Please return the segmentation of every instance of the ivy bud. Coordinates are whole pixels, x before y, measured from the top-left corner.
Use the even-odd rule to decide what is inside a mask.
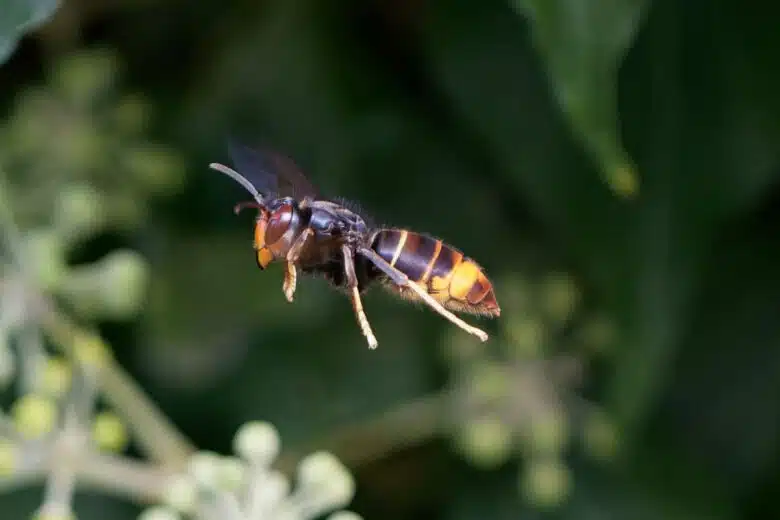
[[[95,418],[93,422],[93,438],[96,444],[101,448],[108,451],[117,452],[121,452],[126,448],[128,441],[128,436],[126,428],[118,416],[112,413],[106,412],[101,412]]]
[[[589,412],[586,417],[582,434],[584,438],[585,450],[592,456],[599,459],[604,460],[614,457],[620,448],[620,437],[618,428],[607,415],[604,411],[596,409]]]
[[[138,253],[128,250],[120,250],[111,253],[102,259],[92,264],[72,269],[63,286],[61,292],[79,312],[88,317],[99,318],[125,319],[133,316],[141,308],[147,287],[148,267],[144,258]]]
[[[127,135],[136,135],[143,132],[150,118],[150,108],[144,99],[136,95],[126,95],[117,105],[114,110],[113,119],[119,131]]]
[[[462,426],[456,440],[460,451],[475,465],[482,468],[494,468],[507,461],[511,455],[513,446],[511,428],[498,418],[487,417],[468,421]]]
[[[67,242],[73,242],[98,231],[106,223],[106,216],[102,196],[98,191],[88,184],[68,184],[58,195],[55,210],[55,221],[58,229]]]
[[[241,426],[234,439],[234,449],[237,454],[242,457],[250,463],[268,467],[278,455],[280,448],[280,439],[277,429],[271,424],[266,422],[252,421]]]
[[[162,146],[148,144],[125,151],[123,159],[125,166],[145,190],[154,195],[163,195],[172,193],[180,187],[184,179],[184,166],[180,157],[174,152]]]
[[[61,357],[47,357],[44,362],[40,384],[40,390],[47,395],[56,398],[62,396],[70,389],[72,377],[72,369],[67,360]]]
[[[298,470],[298,495],[304,504],[305,509],[312,512],[312,516],[337,508],[344,507],[352,499],[355,489],[354,479],[345,466],[333,455],[327,452],[316,452],[306,457],[300,464]]]
[[[34,439],[40,438],[51,432],[55,427],[58,416],[58,410],[56,404],[50,399],[41,395],[31,394],[27,394],[16,401],[13,406],[12,411],[12,415],[17,429],[21,435],[27,438]]]
[[[113,86],[118,70],[118,64],[115,54],[108,49],[96,49],[88,52],[73,53],[60,60],[52,71],[53,82],[69,103],[88,107],[97,96]]]
[[[65,260],[65,245],[61,236],[53,229],[45,228],[28,231],[24,238],[25,248],[25,266],[35,278],[40,287],[44,290],[52,290],[57,288],[64,280],[67,270]]]
[[[538,507],[547,508],[553,508],[562,504],[569,495],[572,479],[570,470],[560,460],[531,460],[520,474],[520,485],[521,491],[527,499]]]
[[[524,431],[524,439],[525,447],[531,452],[538,455],[556,455],[564,451],[569,440],[570,434],[569,418],[563,410],[553,406],[529,418]]]
[[[579,302],[580,296],[579,288],[573,279],[569,275],[556,273],[549,275],[543,283],[541,292],[542,306],[549,320],[556,326],[563,326],[573,315]]]
[[[221,457],[215,453],[208,451],[202,451],[193,455],[190,460],[188,468],[188,473],[200,487],[208,489],[214,489],[218,487],[220,465]]]
[[[542,354],[546,346],[548,339],[548,331],[541,319],[530,315],[526,315],[518,318],[507,324],[505,330],[508,341],[507,348],[510,353],[517,358],[521,359],[538,357]]]

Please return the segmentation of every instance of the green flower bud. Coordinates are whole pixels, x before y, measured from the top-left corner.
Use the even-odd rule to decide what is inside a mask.
[[[590,411],[586,417],[583,432],[584,442],[585,448],[590,455],[596,458],[604,460],[613,457],[619,448],[619,433],[617,429],[606,414],[601,410],[596,409]]]
[[[109,412],[101,412],[94,418],[93,425],[93,438],[96,444],[103,450],[114,452],[123,452],[128,443],[128,433],[123,423],[118,416]]]
[[[136,227],[146,219],[148,212],[148,206],[141,200],[139,196],[127,191],[119,191],[121,192],[105,193],[105,203],[107,210],[109,220],[113,226],[124,229],[131,229]]]
[[[99,95],[112,88],[118,72],[118,64],[117,59],[113,52],[107,49],[95,49],[87,52],[83,51],[69,55],[59,61],[52,72],[53,82],[68,102],[83,107],[90,106]]]
[[[529,501],[538,507],[548,509],[561,505],[568,497],[571,486],[571,472],[563,463],[557,460],[532,460],[526,466],[520,475],[520,485],[521,491]]]
[[[526,314],[532,311],[535,304],[535,295],[530,282],[522,275],[516,273],[502,275],[497,281],[496,286],[501,288],[501,307],[507,311],[501,313],[508,316]]]
[[[44,396],[33,394],[27,394],[16,401],[12,408],[12,415],[17,429],[22,436],[32,439],[38,439],[53,431],[56,425],[58,417],[58,408],[54,401]]]
[[[61,288],[61,292],[82,315],[94,318],[126,319],[131,317],[141,309],[147,286],[148,269],[145,259],[139,254],[130,250],[120,250],[111,253],[102,259],[92,264],[78,267],[72,270]]]
[[[67,121],[67,131],[65,135],[57,140],[54,150],[59,162],[58,169],[66,169],[72,172],[80,173],[94,168],[96,160],[104,153],[107,136],[98,130],[91,121],[82,119],[75,119]]]
[[[150,118],[150,108],[147,102],[139,96],[135,95],[127,95],[119,102],[115,108],[114,115],[114,122],[121,133],[131,136],[139,134],[144,131]]]
[[[64,358],[58,357],[47,357],[44,362],[40,384],[40,390],[47,395],[56,398],[65,394],[70,388],[72,377],[72,369],[70,365]]]
[[[148,192],[155,195],[166,195],[174,192],[182,185],[184,178],[184,166],[181,158],[174,152],[164,147],[156,145],[145,145],[124,151],[123,164]]]
[[[55,210],[55,221],[58,229],[68,242],[75,241],[100,230],[106,222],[106,213],[104,209],[102,196],[98,191],[88,184],[68,184],[58,195]]]
[[[80,333],[73,337],[73,343],[71,347],[78,362],[86,367],[102,368],[107,361],[111,360],[112,354],[110,348],[101,337],[90,333]]]
[[[505,397],[510,390],[511,378],[505,367],[498,363],[490,361],[479,361],[472,367],[469,380],[470,391],[481,401],[491,401]]]
[[[472,341],[472,338],[463,334],[459,329],[454,330],[449,330],[445,334],[439,347],[446,362],[456,365],[467,362],[475,358],[484,354],[484,349],[476,342]]]
[[[67,270],[65,260],[65,246],[62,238],[52,229],[38,229],[30,231],[24,236],[25,248],[25,266],[35,278],[40,287],[44,290],[54,290],[64,281]]]
[[[550,408],[533,416],[530,419],[526,424],[525,435],[526,445],[531,453],[544,455],[557,455],[563,451],[568,441],[570,435],[568,418],[564,412],[556,408]]]
[[[469,420],[461,428],[456,437],[456,443],[460,452],[475,465],[482,468],[495,468],[507,461],[511,456],[513,445],[512,432],[509,426],[497,418],[485,417],[475,420]]]
[[[547,316],[554,325],[560,326],[565,324],[573,315],[579,300],[580,295],[576,284],[572,278],[565,274],[554,274],[547,277],[542,286],[541,291],[542,306]]]
[[[578,332],[578,339],[582,342],[582,346],[593,352],[601,353],[609,350],[616,338],[617,332],[613,324],[605,317],[597,316],[589,319],[584,323]]]
[[[519,358],[536,357],[543,353],[547,339],[547,330],[541,319],[535,318],[529,315],[527,316],[519,317],[506,323],[505,333],[508,338],[508,348],[511,353]]]
[[[42,143],[49,143],[52,129],[51,116],[52,109],[56,106],[56,102],[48,91],[41,87],[32,87],[22,91],[16,105],[15,110],[10,120],[8,136],[9,140],[8,144],[13,157],[24,158],[39,153],[41,149]]]

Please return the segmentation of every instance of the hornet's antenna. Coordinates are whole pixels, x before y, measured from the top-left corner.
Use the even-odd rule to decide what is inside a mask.
[[[254,198],[259,204],[263,205],[264,201],[262,196],[252,184],[242,175],[229,167],[219,163],[211,163],[209,166],[210,168],[228,176],[243,186]]]

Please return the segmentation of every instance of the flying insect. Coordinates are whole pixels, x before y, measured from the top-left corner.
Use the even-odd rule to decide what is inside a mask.
[[[370,286],[379,284],[404,299],[422,302],[465,331],[485,342],[489,337],[485,332],[465,322],[452,311],[496,318],[501,314],[492,284],[480,266],[475,261],[441,240],[409,229],[375,226],[346,202],[324,197],[290,158],[269,149],[255,149],[230,141],[228,149],[234,169],[219,163],[209,164],[210,168],[229,176],[253,196],[252,201],[238,203],[234,208],[236,215],[244,208],[256,208],[253,244],[257,266],[263,270],[276,261],[285,263],[283,292],[288,302],[293,302],[299,273],[322,276],[349,296],[359,326],[371,349],[377,348],[378,343],[363,308],[361,296]]]

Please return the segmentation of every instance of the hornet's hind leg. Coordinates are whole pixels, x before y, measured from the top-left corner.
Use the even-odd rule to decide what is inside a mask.
[[[478,328],[471,326],[447,309],[439,302],[418,285],[410,280],[406,275],[392,266],[373,250],[366,247],[359,247],[358,252],[370,261],[393,281],[398,287],[405,287],[413,291],[428,305],[441,315],[465,331],[477,337],[483,342],[487,340],[488,336],[485,332]]]
[[[288,301],[293,302],[297,279],[297,272],[295,264],[298,260],[303,247],[306,241],[313,233],[312,228],[305,228],[301,234],[296,239],[293,243],[286,256],[285,264],[286,268],[284,276],[283,291]]]
[[[342,251],[344,262],[344,268],[346,277],[347,287],[350,292],[350,297],[357,320],[360,327],[369,344],[369,348],[374,349],[378,346],[378,342],[371,328],[368,320],[363,308],[358,287],[358,281],[355,270],[354,259],[352,249],[346,245],[342,245]]]

